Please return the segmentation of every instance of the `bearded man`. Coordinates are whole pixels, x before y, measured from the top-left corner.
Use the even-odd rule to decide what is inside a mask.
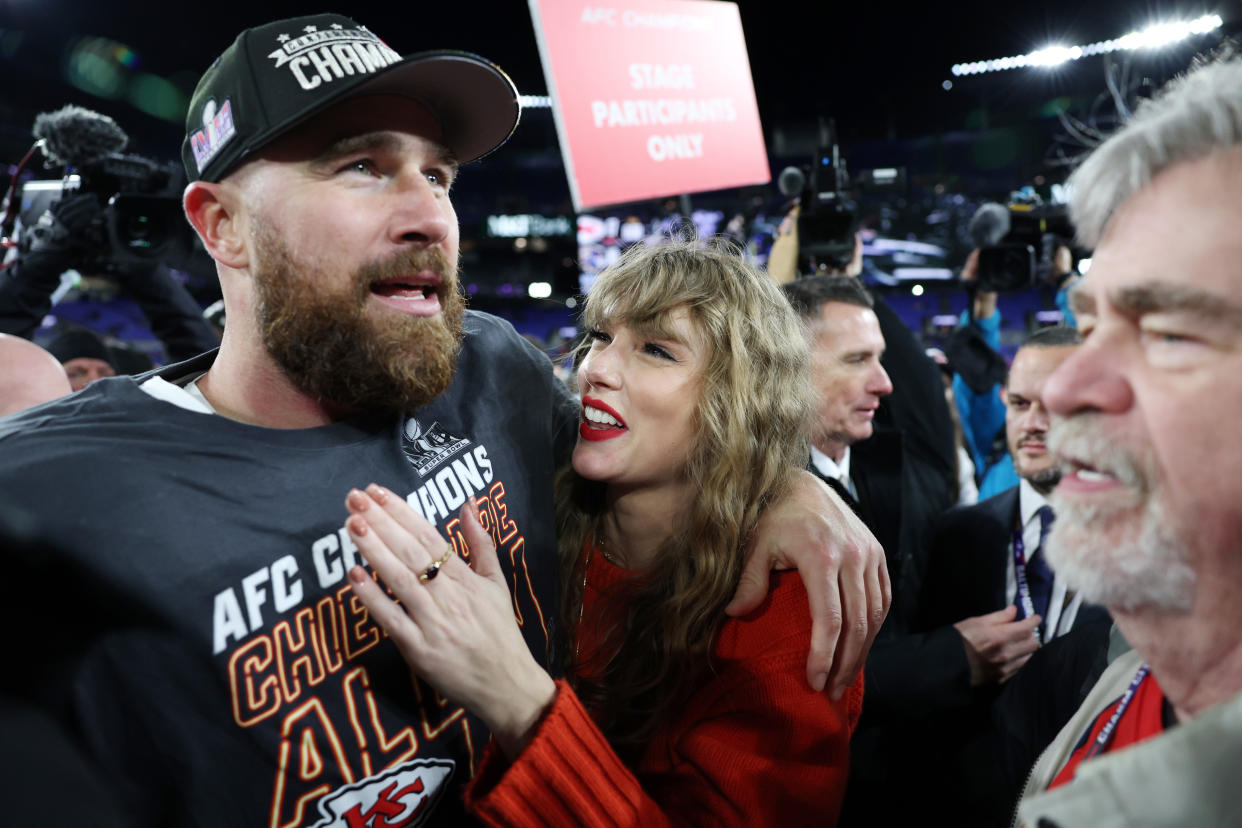
[[[480,721],[421,681],[413,687],[401,657],[354,596],[345,576],[360,560],[342,525],[346,492],[372,481],[398,492],[447,536],[452,551],[467,557],[457,511],[470,499],[497,546],[526,643],[542,664],[554,664],[557,617],[552,475],[572,443],[581,408],[552,374],[550,362],[500,319],[464,310],[457,279],[458,225],[450,194],[458,167],[494,150],[515,130],[519,112],[515,87],[498,67],[473,54],[438,50],[402,58],[366,28],[340,15],[315,15],[249,28],[206,71],[191,100],[182,155],[191,182],[183,195],[186,215],[216,263],[228,318],[220,349],[142,377],[101,380],[68,400],[39,407],[0,423],[0,500],[42,525],[41,552],[8,558],[10,583],[23,585],[4,607],[11,628],[24,630],[9,652],[9,692],[47,707],[101,774],[131,824],[234,826],[461,824],[460,789],[489,736]],[[756,550],[739,607],[759,603],[770,564],[809,549],[802,576],[823,619],[807,680],[841,690],[853,680],[888,603],[882,553],[849,512],[808,478],[795,498],[779,506]]]
[[[1089,601],[1105,604],[1133,650],[1114,661],[1031,773],[1018,814],[1023,825],[1090,826],[1119,825],[1237,825],[1242,802],[1236,778],[1242,762],[1242,571],[1242,435],[1233,414],[1242,404],[1242,195],[1242,61],[1235,59],[1194,70],[1138,109],[1132,121],[1093,152],[1073,176],[1072,212],[1080,238],[1095,251],[1092,269],[1071,299],[1085,342],[1049,376],[1042,396],[1055,417],[1048,441],[1065,471],[1050,499],[1058,517],[1046,544],[1053,569]]]

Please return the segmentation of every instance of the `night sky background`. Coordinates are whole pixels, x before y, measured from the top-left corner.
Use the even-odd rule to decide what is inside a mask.
[[[1242,0],[1047,0],[1043,2],[829,3],[812,0],[740,0],[739,5],[773,177],[786,165],[810,162],[820,117],[834,119],[851,171],[890,166],[906,168],[909,187],[869,213],[865,221],[883,220],[890,235],[945,244],[952,261],[965,257],[964,225],[975,205],[1036,181],[1046,184],[1062,179],[1070,167],[1049,161],[1082,153],[1084,147],[1069,136],[1059,112],[1109,131],[1117,113],[1105,86],[1106,58],[1088,57],[1053,69],[1033,68],[954,78],[952,64],[1025,54],[1052,44],[1084,44],[1116,38],[1159,21],[1217,13],[1225,21],[1220,30],[1157,50],[1126,53],[1113,60],[1123,96],[1132,103],[1187,66],[1190,58],[1242,30]],[[186,104],[198,76],[244,27],[302,14],[338,10],[365,24],[402,54],[437,48],[466,49],[488,57],[508,71],[522,94],[547,94],[528,5],[520,0],[447,0],[437,3],[354,2],[335,6],[273,0],[261,3],[110,0],[0,0],[0,161],[12,166],[31,147],[34,116],[71,102],[113,117],[132,137],[128,151],[163,161],[178,159]],[[516,257],[511,241],[489,242],[483,229],[488,215],[499,213],[573,214],[551,111],[528,109],[509,145],[463,177],[453,193],[467,244],[465,264],[482,286],[475,306],[485,306],[488,291],[517,299],[525,294],[523,282],[551,277],[559,297],[574,291],[578,252],[569,237],[535,256],[535,246]],[[773,185],[694,195],[694,206],[731,212],[750,204],[774,214],[786,204]],[[958,229],[930,238],[931,216],[947,211]],[[660,203],[616,207],[616,214],[659,215]],[[911,317],[955,308],[947,298],[936,308],[911,310]],[[198,298],[211,299],[210,277]],[[59,172],[36,170],[44,178]]]
[[[1103,58],[1087,58],[1055,70],[1018,70],[956,80],[949,74],[953,63],[1027,53],[1052,42],[1087,43],[1115,37],[1159,19],[1196,17],[1207,12],[1219,13],[1234,32],[1242,18],[1242,2],[1057,0],[1038,2],[845,3],[781,0],[741,0],[740,9],[762,121],[766,130],[808,128],[820,116],[835,117],[843,141],[898,140],[1025,119],[1054,99],[1089,99],[1103,90]],[[242,28],[282,17],[333,9],[330,5],[276,0],[260,3],[214,2],[189,3],[124,0],[0,0],[0,127],[0,156],[6,160],[27,141],[33,115],[71,101],[111,115],[135,137],[135,150],[171,156],[182,132],[172,121],[151,117],[124,100],[136,75],[148,73],[171,82],[184,100],[198,75]],[[365,24],[404,54],[427,48],[462,48],[490,57],[508,71],[523,94],[546,94],[528,6],[519,0],[447,0],[437,3],[384,3],[361,0],[336,8]],[[129,49],[117,98],[85,92],[66,81],[67,65],[96,36]],[[1138,60],[1138,73],[1162,80],[1183,65],[1196,46],[1211,45],[1210,37]],[[946,92],[941,85],[951,78],[955,86]]]

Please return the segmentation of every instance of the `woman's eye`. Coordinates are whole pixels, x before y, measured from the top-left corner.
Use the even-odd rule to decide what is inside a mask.
[[[664,348],[658,345],[651,343],[647,343],[644,347],[645,352],[654,356],[672,361],[675,361],[671,354]]]
[[[606,343],[611,341],[611,337],[606,333],[598,329],[591,329],[586,335],[588,340],[589,340],[593,343]]]

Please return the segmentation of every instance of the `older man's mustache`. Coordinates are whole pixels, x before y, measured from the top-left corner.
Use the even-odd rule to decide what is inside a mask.
[[[1155,474],[1149,459],[1140,457],[1107,436],[1099,414],[1078,414],[1055,422],[1046,434],[1046,446],[1056,455],[1064,473],[1068,474],[1083,470],[1112,477],[1125,486],[1144,496],[1152,490],[1155,482]]]

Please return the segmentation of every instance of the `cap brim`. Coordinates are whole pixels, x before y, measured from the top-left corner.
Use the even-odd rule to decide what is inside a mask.
[[[361,95],[382,94],[400,95],[419,102],[430,110],[441,126],[442,140],[457,162],[462,164],[482,158],[503,145],[518,127],[520,108],[516,86],[503,70],[483,57],[464,51],[441,50],[414,54],[319,101],[296,118],[253,138],[236,159],[232,159],[223,170],[211,174],[207,180],[217,180],[272,141],[286,134],[330,106]]]
[[[427,106],[440,122],[444,142],[461,164],[484,157],[505,143],[516,129],[521,115],[517,89],[507,74],[492,62],[471,53],[445,50],[412,55],[348,91],[333,102],[363,94],[397,94],[412,98]]]

